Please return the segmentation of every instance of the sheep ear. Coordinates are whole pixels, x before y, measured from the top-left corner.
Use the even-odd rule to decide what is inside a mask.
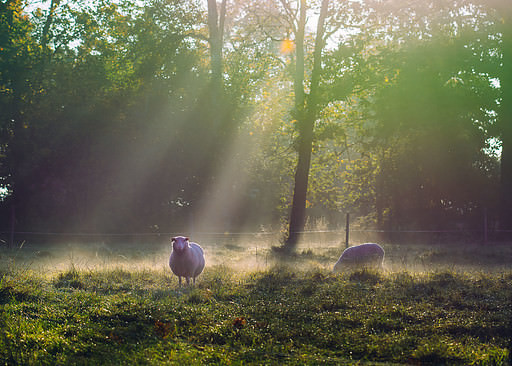
[[[188,241],[189,241],[189,237],[186,237],[185,240]]]
[[[176,240],[175,236],[174,238],[173,236],[171,239],[171,242],[175,242]]]

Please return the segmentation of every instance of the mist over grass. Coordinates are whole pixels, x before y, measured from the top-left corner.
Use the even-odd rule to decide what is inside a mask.
[[[205,250],[207,266],[194,287],[179,288],[177,279],[167,266],[171,246],[165,238],[159,243],[25,245],[21,249],[0,251],[0,364],[259,364],[414,364],[505,365],[510,361],[512,304],[512,247],[508,245],[442,245],[434,246],[382,244],[386,251],[385,270],[381,272],[363,270],[335,275],[330,271],[345,246],[336,241],[304,241],[293,255],[276,257],[271,248],[277,243],[271,238],[244,238],[224,236],[199,241]]]
[[[0,267],[6,268],[12,265],[50,274],[66,270],[71,266],[81,270],[112,269],[119,268],[127,270],[158,270],[169,271],[168,262],[172,247],[169,238],[163,236],[160,240],[154,241],[134,240],[123,242],[71,242],[56,244],[19,243],[15,249],[9,251],[6,246],[0,246]],[[314,269],[331,270],[346,246],[343,239],[336,234],[314,234],[302,240],[293,253],[278,255],[272,249],[280,245],[279,238],[274,235],[258,234],[236,235],[227,233],[214,235],[206,235],[190,238],[202,246],[205,252],[207,268],[220,265],[242,273],[266,270],[276,265],[290,265],[296,270]],[[483,245],[475,243],[421,244],[397,244],[383,242],[382,245],[386,251],[384,263],[385,272],[409,271],[414,272],[426,272],[448,270],[463,272],[497,272],[510,270],[512,265],[512,245],[505,243]],[[354,246],[364,241],[349,244]]]

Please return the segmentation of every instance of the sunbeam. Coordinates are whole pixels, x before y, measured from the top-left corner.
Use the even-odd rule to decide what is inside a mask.
[[[260,87],[253,99],[254,105],[252,112],[240,125],[235,136],[223,156],[221,165],[214,175],[213,183],[208,188],[208,197],[200,202],[190,231],[198,233],[202,232],[225,233],[236,231],[251,230],[257,230],[262,224],[267,224],[272,217],[271,210],[275,210],[281,193],[277,184],[272,184],[272,180],[283,181],[285,177],[276,176],[268,177],[262,177],[257,175],[262,166],[269,166],[284,161],[284,153],[277,162],[274,157],[266,156],[269,150],[276,152],[286,149],[291,140],[286,140],[286,144],[282,144],[283,132],[283,122],[281,118],[289,103],[290,94],[279,82],[269,77],[260,83]]]

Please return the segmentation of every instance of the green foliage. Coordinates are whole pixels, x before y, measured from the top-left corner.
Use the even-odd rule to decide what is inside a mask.
[[[479,29],[473,22],[487,17],[486,11],[478,8],[457,12],[433,4],[428,12],[424,9],[425,4],[412,2],[402,9],[380,7],[374,15],[383,21],[372,25],[333,52],[331,58],[342,54],[347,62],[338,70],[345,70],[349,75],[357,75],[358,85],[346,80],[347,85],[354,85],[354,98],[358,98],[355,110],[364,115],[353,112],[350,119],[344,117],[345,132],[341,135],[342,143],[351,144],[352,165],[342,172],[344,176],[343,196],[350,211],[373,217],[380,228],[401,229],[452,227],[457,220],[473,226],[483,206],[496,212],[498,205],[497,196],[489,193],[498,191],[498,160],[490,156],[487,146],[494,136],[495,116],[498,106],[499,92],[490,79],[496,74],[497,48],[493,34],[497,33],[486,25]],[[329,63],[327,69],[330,76],[336,72],[335,63]],[[347,116],[349,111],[350,100],[340,106]],[[488,42],[480,43],[482,32],[489,35]],[[387,34],[386,41],[379,40],[378,33]],[[357,126],[350,125],[350,120],[362,120]],[[395,27],[391,32],[386,26]]]
[[[444,211],[445,216],[463,214],[482,206],[495,206],[494,197],[484,193],[495,191],[492,180],[486,179],[490,172],[480,168],[487,157],[483,151],[485,144],[488,119],[484,111],[495,109],[495,91],[485,76],[476,74],[474,70],[465,70],[463,65],[473,56],[464,54],[464,44],[441,41],[413,48],[400,58],[405,63],[397,69],[397,75],[376,94],[377,102],[372,109],[377,120],[375,140],[379,168],[377,180],[385,181],[378,194],[385,200],[395,216],[393,225],[404,225],[412,217],[416,218],[418,227],[427,227],[441,224],[433,217]],[[433,54],[437,57],[424,58],[424,54]],[[470,63],[474,68],[476,63]],[[458,219],[452,216],[451,220]]]
[[[44,25],[50,23],[47,56],[43,59],[25,57],[22,61],[33,66],[26,66],[12,57],[6,58],[11,64],[2,75],[12,74],[30,81],[28,92],[20,87],[9,93],[21,102],[22,93],[30,94],[26,104],[17,103],[18,109],[5,116],[9,124],[4,124],[7,139],[2,150],[7,152],[4,177],[13,193],[8,203],[16,204],[19,228],[25,227],[61,230],[66,226],[79,226],[82,231],[98,225],[105,231],[115,227],[116,215],[120,220],[131,209],[133,202],[130,196],[143,186],[147,175],[151,175],[171,158],[164,155],[168,148],[166,138],[171,139],[185,113],[176,111],[163,122],[157,122],[163,108],[168,109],[167,104],[175,104],[177,109],[187,111],[190,107],[184,85],[193,86],[201,70],[191,71],[197,64],[197,56],[202,49],[193,49],[198,43],[186,39],[197,17],[193,4],[184,9],[172,2],[150,4],[145,8],[126,2],[120,5],[98,1],[82,5],[70,1],[58,3],[51,17],[47,12],[36,10],[32,18],[23,14],[21,19],[28,24],[33,20],[36,32],[41,32]],[[170,209],[163,204],[175,192],[173,186],[152,189],[156,198],[145,197],[148,206],[158,205],[166,212]],[[99,200],[104,202],[104,214],[89,220]],[[131,184],[135,177],[128,176],[132,169],[140,171],[142,183]],[[150,157],[155,163],[141,172],[143,166]],[[29,41],[22,41],[18,47],[30,47]],[[30,72],[24,74],[15,70],[21,66]],[[154,147],[149,156],[144,151],[148,145]],[[141,225],[156,224],[155,219],[148,217],[149,221]],[[198,89],[190,88],[195,97]],[[162,218],[162,212],[154,213]],[[30,71],[38,66],[37,72]]]

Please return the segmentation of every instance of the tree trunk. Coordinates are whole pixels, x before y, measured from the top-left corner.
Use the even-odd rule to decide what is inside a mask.
[[[295,174],[295,179],[294,192],[291,212],[290,217],[288,236],[285,246],[290,250],[294,248],[297,244],[301,233],[304,229],[306,217],[307,189],[308,188],[309,174],[312,150],[314,123],[314,119],[309,120],[304,120],[300,129],[298,156],[298,161]]]
[[[296,70],[294,86],[295,90],[295,105],[299,132],[298,161],[295,174],[294,192],[287,239],[284,246],[288,251],[296,247],[301,233],[304,229],[306,218],[306,209],[309,174],[313,144],[314,126],[318,111],[319,88],[321,69],[321,57],[324,46],[324,26],[329,0],[323,0],[317,27],[314,52],[313,68],[311,76],[310,92],[306,99],[304,92],[304,39],[306,16],[306,0],[301,0],[298,29],[296,37]]]
[[[211,63],[212,85],[214,89],[222,89],[222,75],[223,71],[222,58],[223,32],[224,23],[226,8],[226,0],[223,0],[221,5],[220,16],[217,10],[217,5],[216,0],[208,0],[208,19],[209,39]],[[220,90],[213,90],[216,92],[220,92]]]
[[[207,92],[209,106],[200,106],[207,111],[210,122],[209,130],[205,131],[205,147],[209,144],[214,144],[210,148],[208,153],[212,163],[221,156],[222,141],[225,133],[226,106],[225,105],[223,75],[223,52],[222,54],[224,31],[223,32],[226,9],[226,0],[223,0],[219,10],[216,0],[208,0],[208,22],[209,36],[208,40],[210,48],[210,59],[211,77]],[[213,150],[217,154],[210,155]]]
[[[57,6],[57,4],[55,0],[51,0],[48,17],[46,19],[42,32],[41,37],[41,41],[40,41],[43,52],[46,52],[46,48],[49,40],[49,33],[53,20],[54,13]]]

